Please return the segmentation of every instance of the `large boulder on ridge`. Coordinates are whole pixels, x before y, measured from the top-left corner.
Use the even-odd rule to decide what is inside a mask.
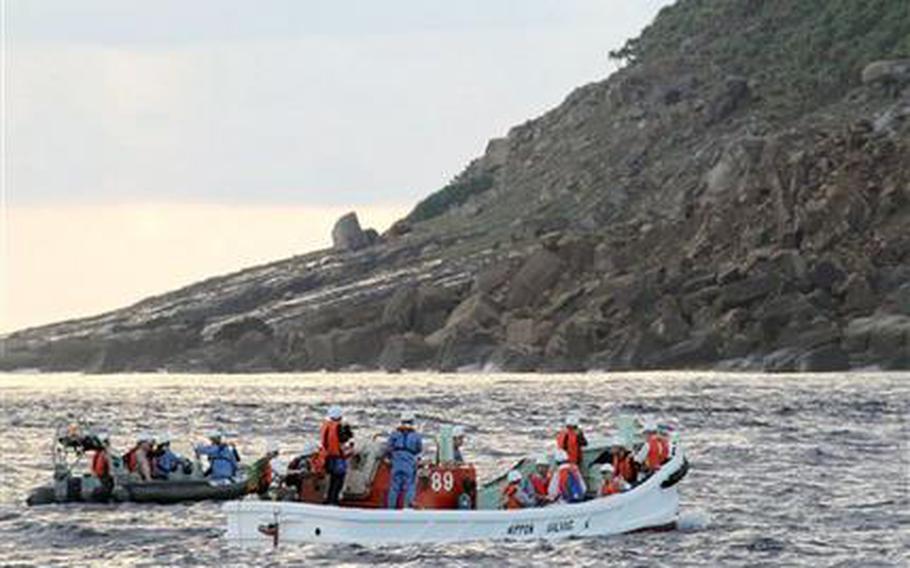
[[[332,230],[333,249],[353,251],[361,249],[370,244],[370,239],[361,228],[356,213],[351,212],[344,215],[337,220]]]

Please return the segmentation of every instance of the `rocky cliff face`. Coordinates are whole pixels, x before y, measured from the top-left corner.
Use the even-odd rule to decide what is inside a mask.
[[[497,139],[450,184],[428,198],[380,238],[365,235],[349,218],[338,225],[335,248],[216,278],[102,316],[17,332],[5,338],[1,367],[55,370],[287,371],[342,368],[556,370],[710,367],[786,370],[835,370],[855,367],[910,368],[910,13],[905,0],[682,0],[662,12],[643,34],[613,54],[628,64],[608,79],[579,88],[558,107]]]

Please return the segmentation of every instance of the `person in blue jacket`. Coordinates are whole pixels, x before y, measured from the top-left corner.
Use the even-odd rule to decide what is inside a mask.
[[[399,501],[402,508],[410,508],[413,503],[416,491],[416,478],[419,455],[422,451],[422,440],[420,434],[415,431],[414,427],[415,417],[413,411],[402,412],[400,425],[389,437],[387,445],[387,452],[391,459],[391,468],[390,485],[388,495],[387,507],[391,509],[399,508]]]
[[[184,461],[179,455],[172,451],[170,435],[166,433],[158,436],[157,446],[153,454],[153,466],[152,477],[156,479],[168,479],[169,475],[177,470],[183,465]]]
[[[208,445],[197,445],[194,449],[197,455],[203,455],[208,457],[210,468],[205,474],[213,480],[224,480],[233,478],[237,472],[240,460],[240,456],[235,447],[231,444],[224,442],[224,434],[219,431],[211,432],[208,437],[211,443]]]

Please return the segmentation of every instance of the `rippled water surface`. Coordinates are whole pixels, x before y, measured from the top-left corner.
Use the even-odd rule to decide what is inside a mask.
[[[667,566],[702,565],[892,566],[910,564],[910,446],[907,422],[910,411],[910,374],[793,375],[787,376],[699,373],[602,375],[380,375],[138,376],[0,375],[0,565],[94,565],[309,565],[394,563],[452,565],[562,565]],[[129,435],[140,430],[170,431],[182,452],[207,429],[216,424],[241,434],[239,446],[246,455],[261,454],[268,438],[278,440],[290,452],[315,435],[321,415],[329,403],[341,403],[361,436],[386,429],[406,405],[415,408],[422,428],[431,433],[446,421],[469,425],[468,451],[482,477],[500,471],[517,457],[551,444],[557,424],[569,410],[581,410],[589,431],[602,430],[612,415],[623,413],[676,418],[683,425],[683,436],[693,468],[681,485],[683,529],[671,532],[534,544],[480,543],[452,546],[367,547],[317,545],[287,546],[265,551],[238,551],[221,540],[224,519],[216,504],[164,506],[116,505],[75,505],[26,508],[23,501],[29,488],[49,481],[51,437],[56,423],[85,419],[109,427],[119,448],[127,445]]]

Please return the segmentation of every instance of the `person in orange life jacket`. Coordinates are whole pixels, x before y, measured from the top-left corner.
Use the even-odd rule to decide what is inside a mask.
[[[204,475],[213,480],[228,480],[234,478],[239,468],[240,456],[235,446],[224,441],[225,434],[220,429],[208,433],[208,438],[211,443],[207,445],[198,445],[193,448],[197,456],[203,455],[208,457],[209,467]]]
[[[329,477],[329,484],[325,504],[339,505],[340,497],[346,475],[347,469],[345,442],[342,441],[342,409],[338,406],[331,406],[321,427],[321,455],[324,459],[325,470]]]
[[[535,499],[538,504],[546,503],[550,481],[549,460],[546,455],[541,455],[536,457],[535,462],[535,470],[528,476],[528,480],[533,490]]]
[[[518,509],[535,506],[536,501],[529,489],[523,482],[523,477],[520,471],[516,470],[510,470],[507,476],[507,483],[502,490],[500,508],[505,509]]]
[[[628,483],[636,483],[638,475],[638,467],[632,455],[626,447],[619,443],[615,443],[611,449],[612,459],[612,465],[614,472]]]
[[[137,437],[135,446],[127,452],[123,457],[126,467],[129,472],[138,474],[141,480],[147,481],[152,479],[151,457],[151,453],[154,442],[154,437],[147,433],[142,433]]]
[[[583,432],[579,426],[579,420],[578,416],[574,414],[569,414],[566,419],[564,428],[557,434],[557,447],[565,451],[568,456],[568,461],[579,466],[583,464],[583,447],[587,446],[587,441]]]
[[[274,481],[279,480],[286,472],[286,465],[277,457],[280,453],[280,449],[276,441],[268,441],[266,447],[266,457],[268,460],[263,467],[258,478],[257,492],[261,498],[265,498]]]
[[[628,482],[619,475],[615,473],[611,464],[605,463],[600,466],[603,481],[600,493],[603,496],[614,495],[629,490],[630,486]]]
[[[95,490],[92,497],[97,500],[107,500],[110,496],[113,490],[114,482],[111,473],[110,438],[109,434],[105,432],[97,433],[97,438],[100,443],[100,448],[96,449],[92,459],[91,466],[92,474],[100,480],[102,486]]]
[[[390,485],[387,500],[387,508],[392,509],[399,508],[399,502],[404,509],[412,507],[416,492],[416,477],[420,453],[422,452],[422,437],[414,430],[415,414],[411,411],[406,411],[401,414],[400,426],[388,437],[387,448],[391,461]]]
[[[649,422],[644,425],[642,430],[645,437],[645,443],[639,461],[647,472],[651,473],[655,472],[659,469],[669,456],[669,444],[665,437],[658,433],[658,429],[655,423]]]
[[[556,469],[551,476],[548,492],[548,500],[552,502],[575,503],[584,500],[587,488],[580,470],[576,464],[570,461],[566,450],[558,449],[555,454]]]

